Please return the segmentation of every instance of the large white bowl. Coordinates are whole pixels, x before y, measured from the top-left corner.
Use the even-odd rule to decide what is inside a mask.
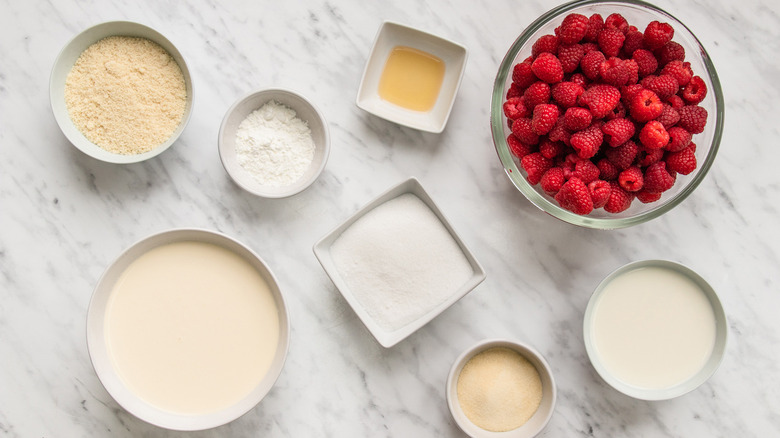
[[[168,429],[188,431],[208,429],[225,424],[241,416],[257,405],[271,389],[281,373],[288,352],[290,324],[284,298],[274,275],[260,257],[244,245],[223,234],[201,229],[175,229],[156,234],[139,241],[126,250],[106,269],[95,288],[90,302],[87,319],[87,341],[90,358],[97,375],[109,394],[126,410],[137,417],[151,424]],[[182,415],[162,410],[150,404],[127,388],[113,366],[105,337],[105,316],[108,303],[117,280],[130,264],[143,254],[159,246],[180,241],[197,241],[213,244],[227,249],[242,257],[258,271],[268,285],[277,307],[279,322],[279,339],[273,361],[265,376],[248,395],[233,405],[215,412],[196,415]]]
[[[101,161],[122,164],[140,162],[156,156],[168,149],[179,137],[185,128],[192,113],[193,99],[193,89],[191,76],[183,56],[167,38],[155,30],[142,24],[126,21],[114,21],[99,24],[82,31],[66,44],[54,63],[50,78],[50,97],[51,107],[56,121],[63,133],[74,146],[86,154]],[[166,141],[150,151],[139,154],[127,155],[112,153],[93,143],[82,134],[71,119],[65,101],[65,83],[68,75],[79,56],[91,45],[109,36],[125,36],[145,38],[158,44],[167,51],[179,66],[184,77],[187,95],[184,115],[178,127]]]

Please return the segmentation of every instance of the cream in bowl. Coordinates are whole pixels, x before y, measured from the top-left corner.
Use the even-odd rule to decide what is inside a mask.
[[[89,309],[88,338],[91,359],[101,381],[117,402],[139,418],[162,427],[181,430],[198,430],[217,426],[237,418],[260,401],[279,375],[287,347],[288,323],[283,300],[273,276],[261,260],[245,247],[223,235],[201,230],[174,230],[150,237],[131,247],[107,270],[96,289]]]
[[[590,300],[585,314],[584,335],[586,349],[594,367],[604,380],[616,389],[635,398],[650,400],[657,400],[673,398],[695,389],[714,373],[723,356],[727,333],[725,314],[718,298],[711,286],[692,270],[676,263],[659,260],[648,260],[627,265],[614,272],[601,283]]]

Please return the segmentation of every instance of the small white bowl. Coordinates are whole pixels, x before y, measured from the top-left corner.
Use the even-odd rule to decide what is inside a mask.
[[[151,28],[138,23],[125,21],[114,21],[99,24],[82,31],[66,44],[55,61],[50,78],[50,97],[51,107],[56,121],[63,133],[74,146],[91,157],[106,162],[123,164],[140,162],[156,156],[168,149],[179,137],[184,130],[191,116],[193,103],[193,93],[192,80],[186,63],[182,55],[174,45],[163,35]],[[109,36],[124,36],[145,38],[158,44],[167,51],[179,66],[184,77],[187,95],[184,115],[178,127],[166,141],[150,151],[141,154],[127,155],[112,153],[91,142],[79,130],[70,117],[65,100],[65,83],[68,75],[79,56],[91,45]]]
[[[584,315],[583,328],[584,342],[588,356],[594,368],[604,381],[618,391],[633,398],[644,400],[666,400],[681,396],[695,389],[708,380],[715,372],[719,366],[724,356],[727,339],[727,322],[723,307],[715,291],[710,284],[694,271],[683,265],[674,262],[663,260],[644,260],[630,263],[619,268],[607,276],[597,287],[590,298]],[[668,388],[658,389],[639,387],[623,381],[614,376],[605,366],[602,361],[594,337],[593,330],[594,318],[599,301],[606,286],[614,279],[625,273],[647,267],[656,267],[670,270],[683,275],[695,283],[704,294],[712,307],[715,323],[715,339],[711,354],[700,370],[685,381]]]
[[[464,74],[467,57],[467,50],[464,46],[438,36],[386,20],[378,31],[363,73],[356,100],[358,107],[372,114],[398,124],[433,133],[440,133],[444,130]],[[430,111],[424,112],[409,110],[382,99],[378,92],[379,82],[389,55],[395,46],[405,46],[424,51],[441,59],[445,64],[445,74],[436,103]]]
[[[87,344],[92,365],[100,381],[112,397],[126,410],[138,418],[156,426],[174,430],[191,431],[208,429],[225,424],[241,416],[256,406],[269,392],[281,373],[289,346],[290,323],[284,298],[274,275],[260,257],[241,243],[221,233],[199,229],[173,229],[144,238],[131,246],[109,265],[97,283],[90,301],[87,318]],[[126,386],[113,365],[105,335],[106,324],[105,315],[111,294],[118,279],[131,263],[147,252],[162,245],[183,241],[195,241],[213,244],[229,250],[242,257],[256,269],[267,283],[277,307],[279,322],[279,338],[273,360],[265,376],[248,395],[233,405],[215,412],[193,415],[178,414],[163,410],[149,403],[134,393]]]
[[[381,345],[388,348],[393,346],[429,322],[476,287],[485,277],[485,273],[482,267],[457,234],[428,194],[424,190],[417,179],[411,178],[389,189],[363,207],[329,233],[313,246],[313,251],[325,271],[344,298],[348,302],[365,326]],[[341,275],[333,260],[331,253],[331,248],[333,244],[342,234],[346,230],[367,213],[382,204],[406,193],[412,193],[425,203],[438,218],[458,245],[471,267],[472,273],[469,279],[457,290],[453,290],[451,296],[419,318],[393,331],[388,331],[377,323],[354,295]]]
[[[519,342],[501,339],[482,341],[464,351],[455,361],[450,370],[446,385],[446,396],[449,409],[451,414],[462,431],[472,437],[479,438],[531,438],[540,433],[547,425],[554,411],[557,397],[557,391],[551,368],[541,354],[531,347]],[[525,358],[536,368],[542,383],[542,398],[538,409],[528,421],[518,428],[504,432],[494,432],[483,429],[471,422],[463,411],[458,398],[457,389],[458,381],[461,371],[470,359],[480,353],[489,349],[498,347],[504,347],[515,351]]]
[[[306,189],[319,177],[327,162],[330,150],[330,139],[328,125],[322,114],[314,104],[301,95],[293,91],[285,89],[266,89],[250,93],[239,99],[229,108],[224,117],[219,131],[218,144],[220,158],[227,173],[236,184],[252,194],[267,198],[280,198],[292,196]],[[235,144],[237,130],[242,121],[251,113],[270,101],[275,101],[292,109],[296,112],[298,118],[308,123],[315,146],[315,152],[312,163],[306,173],[293,184],[281,187],[266,186],[261,184],[242,168],[237,159]]]

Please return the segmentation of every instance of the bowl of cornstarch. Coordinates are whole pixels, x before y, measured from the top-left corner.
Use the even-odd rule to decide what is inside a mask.
[[[531,438],[540,433],[548,423],[555,408],[557,393],[551,369],[543,357],[532,347],[519,342],[502,339],[493,339],[480,342],[465,351],[455,360],[448,377],[446,387],[446,395],[450,411],[458,426],[469,436],[477,438],[501,437],[512,438]]]
[[[253,92],[237,100],[227,112],[221,124],[218,142],[220,158],[227,173],[238,186],[255,195],[268,198],[281,198],[294,195],[308,188],[320,175],[326,164],[330,149],[330,140],[328,126],[323,116],[314,104],[298,93],[284,89],[267,89]]]
[[[369,331],[382,346],[390,348],[425,325],[476,287],[486,277],[483,269],[416,178],[409,179],[391,188],[366,205],[314,245],[314,254],[339,291]]]
[[[84,30],[65,45],[55,62],[50,76],[50,97],[52,110],[57,123],[68,140],[77,148],[88,155],[102,161],[114,163],[135,163],[157,156],[171,146],[183,132],[192,112],[193,96],[191,76],[182,55],[167,38],[155,30],[138,23],[123,21],[114,21],[99,24]]]

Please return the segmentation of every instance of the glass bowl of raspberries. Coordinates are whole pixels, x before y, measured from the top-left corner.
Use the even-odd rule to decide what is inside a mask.
[[[703,46],[686,26],[663,10],[642,1],[626,0],[622,1],[576,1],[551,10],[529,25],[511,46],[501,64],[494,85],[491,106],[491,128],[496,150],[510,180],[533,204],[554,217],[579,226],[602,229],[617,229],[639,224],[659,216],[680,203],[699,185],[714,161],[722,135],[724,115],[722,90],[714,67]]]

